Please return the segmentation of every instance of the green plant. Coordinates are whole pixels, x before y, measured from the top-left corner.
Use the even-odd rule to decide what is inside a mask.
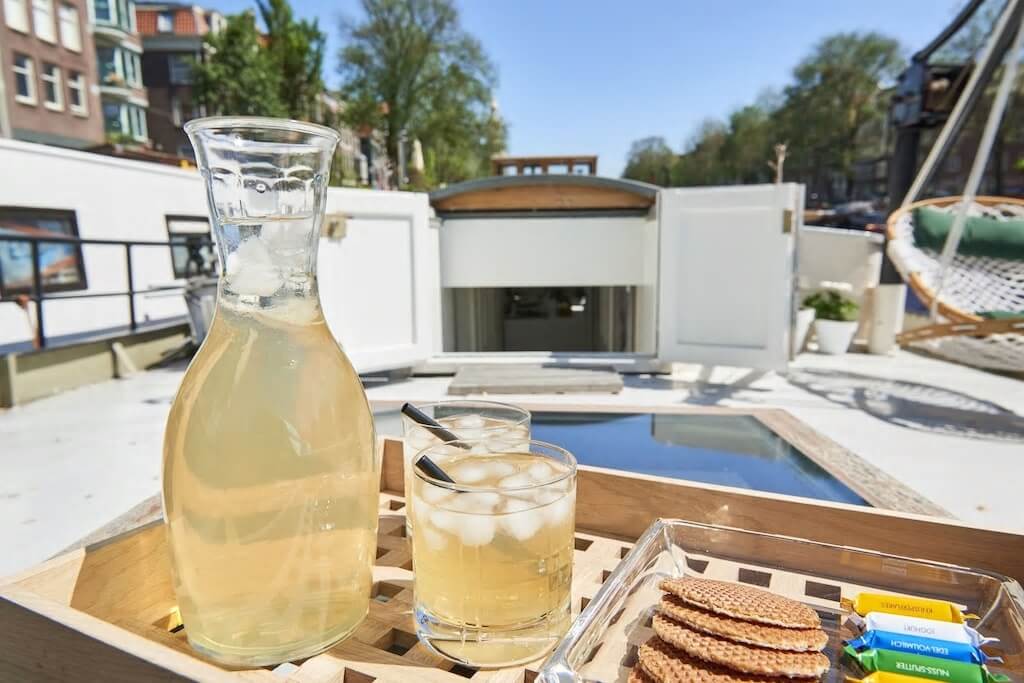
[[[834,290],[822,290],[809,295],[804,301],[804,306],[816,309],[816,319],[822,320],[845,321],[856,321],[859,314],[859,306],[856,302]]]

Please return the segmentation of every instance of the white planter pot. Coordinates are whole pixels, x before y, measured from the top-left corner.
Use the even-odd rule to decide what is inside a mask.
[[[851,343],[858,326],[857,321],[839,321],[816,319],[815,326],[818,348],[821,353],[832,355],[840,355],[846,353]]]
[[[804,349],[811,326],[815,319],[816,311],[812,308],[800,308],[797,313],[794,331],[794,353],[799,353]]]

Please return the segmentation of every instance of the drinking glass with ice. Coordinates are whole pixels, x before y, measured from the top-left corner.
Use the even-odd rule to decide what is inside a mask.
[[[536,441],[521,442],[515,450],[495,450],[493,438],[434,445],[420,452],[438,465],[455,483],[434,479],[419,469],[413,471],[411,500],[413,561],[415,576],[415,613],[418,637],[430,648],[450,659],[480,667],[510,666],[537,659],[549,651],[569,627],[575,503],[576,463],[572,455],[559,447]]]
[[[453,400],[415,406],[461,440],[487,442],[476,446],[479,453],[499,452],[513,452],[525,449],[530,437],[530,413],[524,409],[508,404],[489,401]],[[404,449],[405,495],[407,502],[411,499],[413,456],[429,446],[440,445],[443,441],[403,412],[402,416]],[[413,515],[407,515],[407,535],[411,537]]]

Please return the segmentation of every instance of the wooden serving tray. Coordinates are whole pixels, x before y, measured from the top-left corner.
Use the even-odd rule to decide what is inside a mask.
[[[165,529],[159,521],[65,554],[0,583],[0,681],[250,681],[302,683],[357,683],[410,681],[532,683],[541,663],[499,670],[478,670],[453,664],[431,653],[416,640],[411,613],[413,569],[404,527],[402,443],[387,440],[383,451],[377,560],[369,615],[352,637],[307,660],[274,667],[239,670],[227,669],[199,656],[188,645],[176,612],[167,559]],[[673,517],[871,549],[889,553],[992,570],[1020,580],[1024,575],[1024,535],[970,527],[952,521],[738,490],[581,466],[577,494],[577,527],[572,604],[575,615],[587,604],[648,525],[657,517]],[[805,566],[805,573],[828,576],[829,567]],[[737,553],[756,552],[756,548],[742,548]]]

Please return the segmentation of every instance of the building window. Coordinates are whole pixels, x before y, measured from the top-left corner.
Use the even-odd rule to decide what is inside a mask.
[[[95,21],[101,23],[113,23],[113,7],[110,3],[110,0],[93,0],[93,12]]]
[[[136,105],[113,102],[108,101],[103,103],[104,124],[106,133],[112,138],[122,140],[130,138],[139,141],[146,141],[148,137],[145,109]]]
[[[127,133],[127,127],[125,123],[122,119],[122,105],[110,102],[103,102],[103,109],[104,123],[106,134],[114,136],[119,136]]]
[[[96,49],[100,82],[105,85],[122,85],[124,80],[121,70],[119,55],[118,51],[113,48],[107,47],[100,47]]]
[[[168,63],[169,65],[169,75],[170,83],[174,85],[187,85],[192,83],[192,71],[191,60],[189,56],[180,54],[174,54],[169,57]]]
[[[172,12],[159,12],[157,16],[157,21],[156,23],[157,31],[161,33],[171,33],[174,29],[174,18]]]
[[[25,33],[28,33],[29,29],[27,2],[29,0],[4,0],[4,12],[7,26],[11,29]]]
[[[58,11],[59,24],[60,28],[60,39],[62,44],[65,48],[74,52],[81,52],[81,36],[78,10],[73,6],[65,4],[61,4]]]
[[[56,36],[53,12],[53,4],[52,0],[32,0],[33,14],[33,24],[35,35],[41,40],[51,43],[56,43]]]
[[[39,243],[39,256],[38,263],[44,293],[83,289],[87,287],[81,249],[75,243]],[[75,212],[15,207],[0,207],[0,234],[9,235],[78,237]],[[0,296],[6,297],[31,293],[33,286],[33,268],[31,243],[0,241]]]
[[[63,95],[60,68],[53,64],[45,63],[42,68],[40,77],[43,85],[43,99],[44,105],[47,109],[56,110],[63,110],[64,106],[63,101]]]
[[[83,73],[71,71],[68,78],[69,108],[73,113],[81,115],[87,115],[88,109],[85,77]]]
[[[27,56],[15,53],[12,66],[15,76],[15,99],[19,102],[32,105],[36,104],[34,67],[32,59]]]
[[[170,249],[174,278],[185,278],[190,276],[215,273],[216,259],[212,246],[208,219],[201,217],[177,216],[168,216],[166,220],[169,240],[172,244]]]

